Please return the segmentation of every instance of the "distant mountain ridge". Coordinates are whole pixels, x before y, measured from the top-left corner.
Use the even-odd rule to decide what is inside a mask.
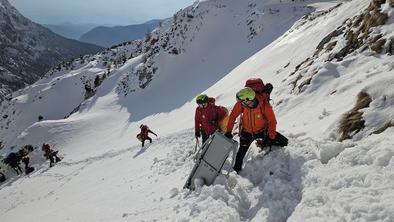
[[[142,24],[123,26],[119,26],[109,27],[101,26],[94,28],[88,32],[82,35],[79,39],[79,41],[85,42],[98,45],[105,47],[110,47],[117,44],[133,40],[140,39],[144,38],[146,34],[150,32],[154,29],[159,26],[159,25],[162,20],[151,20]]]
[[[61,24],[41,24],[44,26],[48,28],[53,32],[64,37],[76,40],[78,40],[81,36],[95,27],[99,25],[95,24],[76,24],[68,23],[65,23]]]
[[[48,29],[40,25],[29,20],[22,15],[6,0],[0,0],[0,100],[7,94],[34,82],[48,71],[52,67],[62,61],[85,54],[95,53],[103,48],[95,45],[83,43],[77,41],[64,38],[52,32]]]

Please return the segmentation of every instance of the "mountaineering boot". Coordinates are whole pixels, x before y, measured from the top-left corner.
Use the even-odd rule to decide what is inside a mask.
[[[0,175],[0,183],[5,181],[6,179],[5,175],[1,174]]]
[[[272,146],[262,139],[257,139],[256,142],[256,146],[260,148],[259,152],[264,152],[262,153],[267,154],[272,151]]]
[[[29,167],[25,169],[25,174],[28,174],[34,171],[36,169],[33,167]]]
[[[241,170],[241,168],[239,167],[234,166],[233,169],[238,175]]]

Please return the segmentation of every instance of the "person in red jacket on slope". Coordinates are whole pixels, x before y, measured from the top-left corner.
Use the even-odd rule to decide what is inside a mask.
[[[48,159],[50,160],[50,167],[54,166],[55,162],[57,162],[56,163],[61,161],[61,157],[60,159],[57,155],[58,151],[56,151],[52,150],[49,144],[45,143],[43,143],[42,147],[42,151],[44,151],[44,156]]]
[[[140,127],[141,131],[138,135],[137,133],[137,137],[142,143],[142,147],[144,147],[145,140],[149,140],[150,143],[152,143],[152,137],[151,139],[148,135],[149,133],[154,134],[157,138],[157,134],[156,134],[152,131],[151,131],[147,125],[141,124]]]
[[[209,137],[211,135],[219,128],[219,122],[225,118],[227,114],[225,110],[220,107],[209,101],[209,97],[205,94],[202,94],[196,97],[196,102],[198,105],[195,112],[195,137],[197,138],[202,137],[202,143],[204,143]]]

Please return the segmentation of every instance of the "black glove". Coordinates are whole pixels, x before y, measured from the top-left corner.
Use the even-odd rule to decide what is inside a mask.
[[[267,83],[265,86],[265,92],[269,94],[271,93],[273,89],[273,85],[271,83]]]
[[[195,137],[198,138],[201,136],[200,132],[195,132]]]
[[[274,145],[274,140],[268,137],[267,137],[265,141],[264,142],[264,146],[269,147],[273,145]]]
[[[233,137],[233,136],[231,132],[227,132],[224,134],[227,138],[232,139]]]

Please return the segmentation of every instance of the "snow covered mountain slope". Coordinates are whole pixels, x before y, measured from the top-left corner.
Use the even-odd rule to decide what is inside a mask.
[[[210,55],[211,51],[203,51],[208,68],[198,62],[194,51],[207,48],[192,46],[199,38],[175,50],[165,47],[150,51],[145,49],[144,43],[125,45],[97,55],[68,71],[62,68],[14,97],[10,102],[16,104],[1,107],[12,120],[4,131],[6,146],[1,152],[9,152],[11,145],[51,143],[65,158],[55,167],[47,169],[38,151],[33,152],[32,161],[37,170],[28,176],[13,177],[12,172],[7,172],[11,178],[0,190],[0,211],[6,221],[24,220],[33,221],[303,221],[393,221],[394,184],[393,93],[393,58],[390,53],[393,31],[393,1],[376,1],[358,0],[342,2],[302,2],[316,10],[278,33],[261,46],[260,50],[229,72],[209,76],[205,73],[195,76],[198,69],[191,66],[196,62],[205,70],[215,69],[214,63],[224,61]],[[216,98],[218,104],[231,108],[235,101],[234,96],[249,76],[257,76],[274,85],[273,104],[278,120],[278,130],[290,138],[289,146],[262,157],[255,145],[251,147],[245,161],[244,169],[239,176],[231,173],[229,177],[219,176],[214,185],[201,187],[192,192],[181,189],[193,165],[191,153],[194,148],[193,130],[194,96],[202,91]],[[197,7],[218,10],[233,9],[231,15],[239,15],[251,8],[259,9],[261,2],[217,1],[198,1],[189,10]],[[141,149],[138,141],[134,138],[141,123],[147,123],[159,136],[147,149]],[[122,60],[122,54],[135,53],[130,60],[110,67],[110,74],[100,82],[107,69],[102,63],[114,54],[114,61]],[[278,7],[284,10],[295,3],[268,1],[263,4],[269,12]],[[46,110],[56,110],[47,120],[35,122],[37,114]],[[154,75],[139,75],[147,66],[158,68]],[[80,108],[66,119],[61,119],[65,113],[71,112],[78,103]],[[34,105],[31,99],[42,92],[44,96]],[[25,117],[29,107],[39,107],[29,117]],[[181,54],[168,56],[162,52],[168,49]],[[65,101],[61,88],[74,98]],[[208,25],[212,25],[217,17],[210,13]],[[230,36],[222,40],[223,44],[235,43],[227,40],[236,37]],[[221,51],[224,58],[233,56],[226,51]],[[379,47],[374,45],[380,39],[386,39]],[[225,171],[231,167],[229,160],[224,167]],[[67,89],[75,85],[77,93]],[[152,33],[152,40],[156,36],[160,29]],[[99,84],[95,84],[96,76],[100,76]],[[210,40],[210,50],[216,47]],[[85,96],[94,89],[95,94]],[[191,72],[180,72],[189,68]],[[213,35],[209,39],[219,38]]]
[[[95,53],[102,49],[101,47],[64,38],[52,32],[46,28],[29,20],[22,15],[6,0],[0,0],[0,79],[0,100],[4,99],[5,96],[11,92],[22,88],[36,81],[48,71],[51,67],[64,60],[68,60],[74,57],[78,57],[81,55]]]
[[[93,57],[78,59],[73,62],[59,66],[49,72],[47,78],[30,87],[31,96],[18,99],[18,95],[24,95],[24,91],[15,93],[13,99],[2,104],[1,115],[7,117],[2,119],[1,131],[4,136],[1,141],[8,146],[15,145],[10,140],[15,138],[25,129],[37,121],[39,115],[52,120],[62,118],[67,114],[72,112],[85,98],[83,91],[94,91],[96,87],[93,82],[98,74],[102,78],[110,73],[112,79],[121,79],[117,81],[111,81],[103,87],[96,88],[99,93],[105,87],[103,95],[115,88],[119,100],[118,103],[133,115],[132,120],[137,121],[155,113],[168,112],[181,106],[197,94],[213,84],[240,63],[282,34],[287,30],[301,17],[312,10],[306,3],[302,2],[280,4],[273,2],[260,3],[233,1],[206,1],[199,2],[175,14],[174,18],[163,23],[162,27],[155,30],[146,39],[122,44]],[[79,99],[71,99],[65,94],[51,92],[57,89],[56,82],[63,82],[63,80],[68,82],[64,88],[78,94]],[[52,106],[50,101],[56,100],[63,105],[60,112],[48,111],[48,106]],[[138,56],[138,64],[125,61]],[[93,104],[86,102],[85,106],[93,106],[99,96],[92,98]],[[28,108],[31,103],[35,103],[35,109]],[[75,82],[75,90],[70,89]],[[122,72],[116,71],[121,66]],[[140,98],[151,98],[146,101]],[[46,95],[41,95],[45,89]],[[163,98],[171,98],[164,101]]]

